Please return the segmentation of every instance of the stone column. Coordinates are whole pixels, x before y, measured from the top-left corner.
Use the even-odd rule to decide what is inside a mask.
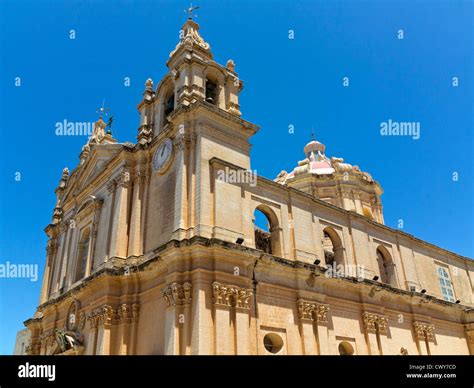
[[[70,286],[72,282],[72,277],[74,276],[75,268],[75,260],[76,256],[75,254],[77,250],[75,249],[76,245],[76,241],[78,237],[77,229],[75,220],[71,218],[69,226],[70,231],[68,239],[68,245],[66,250],[66,254],[63,266],[62,271],[64,275],[62,287],[66,288]]]
[[[435,340],[435,336],[434,332],[435,328],[434,325],[426,322],[414,321],[413,324],[415,336],[417,343],[417,347],[419,351],[420,355],[431,355],[431,351],[429,345],[430,342]]]
[[[46,264],[43,276],[42,283],[40,298],[40,305],[44,303],[48,300],[49,294],[50,286],[53,280],[53,272],[56,266],[58,265],[57,260],[57,238],[49,238],[46,251]]]
[[[174,146],[176,150],[175,163],[176,168],[175,195],[174,213],[173,234],[173,238],[181,239],[183,237],[183,231],[187,228],[187,224],[186,220],[187,216],[187,167],[185,161],[185,154],[189,142],[184,132],[184,128],[184,124],[180,124],[183,125],[178,131],[183,131],[183,133],[178,132],[178,134],[174,142]]]
[[[329,310],[329,306],[301,299],[297,301],[297,306],[299,322],[299,327],[302,338],[303,347],[303,351],[305,355],[329,354],[327,326],[327,314]]]
[[[181,342],[182,347],[181,354],[189,355],[191,351],[191,337],[192,317],[191,306],[192,299],[190,296],[187,301],[183,307],[183,321],[181,325],[182,333],[182,344]],[[184,291],[191,293],[191,283],[186,283],[182,286],[189,289]]]
[[[86,355],[95,355],[96,348],[97,334],[97,326],[94,326],[91,322],[89,331],[87,335],[87,339],[85,342],[86,345],[85,352]]]
[[[64,255],[66,243],[67,226],[65,223],[61,223],[59,227],[58,244],[58,250],[56,254],[56,262],[54,265],[54,269],[49,290],[49,297],[53,293],[58,291],[62,279],[61,276],[62,268],[64,259]]]
[[[186,331],[180,330],[179,314],[183,311],[182,306],[190,304],[192,299],[191,298],[192,288],[190,283],[179,284],[175,282],[167,286],[162,289],[162,294],[167,306],[165,317],[165,355],[179,355],[183,348],[183,338],[186,342]],[[187,321],[185,320],[183,324]]]
[[[355,209],[358,214],[363,214],[363,212],[361,200],[361,193],[353,191],[354,202],[355,204]]]
[[[142,214],[141,215],[141,240],[140,249],[139,249],[141,253],[146,253],[146,249],[147,217],[149,205],[149,190],[151,174],[147,172],[143,176],[142,199],[141,204],[142,202],[141,210]]]
[[[191,350],[191,355],[209,355],[214,354],[214,345],[210,338],[212,338],[213,332],[212,310],[207,305],[210,292],[210,286],[207,282],[202,273],[197,272],[193,277],[193,289],[192,312],[192,327]]]
[[[474,355],[474,323],[469,323],[464,326],[465,330],[466,338],[470,355]]]
[[[214,312],[215,320],[215,329],[214,334],[216,347],[215,352],[216,355],[230,355],[231,327],[231,317],[230,313],[231,305],[232,289],[215,281],[212,285],[213,293]]]
[[[128,208],[128,199],[130,183],[130,173],[124,170],[116,181],[117,187],[115,195],[115,202],[113,216],[113,220],[110,243],[110,257],[116,257],[125,258],[127,254],[128,238],[127,234]]]
[[[236,355],[251,355],[251,349],[250,318],[250,300],[253,295],[253,291],[249,289],[239,289],[237,295],[236,316],[235,322],[236,344]]]
[[[369,352],[367,352],[371,355],[383,355],[381,336],[387,334],[388,330],[388,318],[383,315],[367,312],[362,312],[362,318],[365,331],[365,336]]]
[[[117,187],[115,179],[107,183],[107,190],[109,194],[109,198],[107,200],[108,205],[108,209],[107,216],[109,221],[107,229],[106,250],[105,258],[103,259],[106,263],[111,256],[111,243],[113,224],[114,220],[115,206],[115,196]]]
[[[212,284],[215,319],[215,331],[216,355],[244,354],[250,354],[250,315],[250,299],[253,294],[253,290],[232,286],[226,285],[216,282]],[[232,332],[231,321],[235,311],[235,339]],[[236,344],[235,350],[234,343]]]
[[[135,331],[136,325],[138,321],[138,314],[139,308],[138,304],[128,304],[124,303],[117,308],[117,321],[118,327],[117,334],[117,338],[120,342],[119,343],[118,354],[123,355],[130,355],[134,354],[135,350],[134,348],[135,344]]]
[[[113,354],[113,349],[111,349],[112,326],[116,320],[116,311],[109,305],[104,305],[93,313],[89,318],[92,327],[97,327],[97,337],[96,350],[95,354],[100,355],[108,355]]]
[[[93,268],[96,243],[97,241],[98,229],[103,201],[104,200],[95,200],[95,203],[93,204],[94,208],[93,220],[91,230],[91,234],[89,247],[89,251],[87,255],[87,260],[85,274],[86,279],[91,273]]]
[[[128,256],[138,256],[142,254],[142,243],[141,239],[142,231],[142,207],[143,189],[145,176],[139,172],[135,177],[133,187],[133,193],[131,214],[130,223],[130,231],[128,251]]]
[[[63,235],[61,254],[61,262],[58,275],[58,290],[66,286],[65,281],[67,265],[68,257],[68,251],[71,238],[72,231],[70,227],[69,222],[64,222],[61,228]]]
[[[231,332],[230,319],[230,306],[223,305],[219,304],[215,304],[215,308],[214,312],[215,316],[215,333],[216,355],[227,355],[231,354],[230,351]]]
[[[329,340],[328,317],[329,307],[328,305],[318,304],[318,309],[317,307],[315,318],[317,329],[318,349],[320,355],[327,355],[331,354]]]
[[[314,310],[317,308],[316,303],[305,301],[301,299],[297,301],[297,306],[299,322],[299,329],[301,337],[303,348],[303,355],[314,355],[318,354],[317,347],[316,339],[314,331],[313,323],[314,315]]]

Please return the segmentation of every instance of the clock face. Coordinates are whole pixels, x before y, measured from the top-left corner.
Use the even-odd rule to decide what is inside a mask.
[[[161,143],[157,149],[153,158],[153,166],[154,170],[159,171],[163,169],[167,165],[171,158],[172,150],[172,143],[171,139],[167,138]]]

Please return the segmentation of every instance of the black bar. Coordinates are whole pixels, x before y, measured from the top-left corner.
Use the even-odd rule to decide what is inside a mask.
[[[266,388],[272,383],[281,383],[285,381],[295,387],[304,385],[309,387],[326,386],[339,386],[344,383],[353,386],[425,386],[434,387],[441,386],[470,387],[474,386],[473,358],[468,356],[362,356],[352,357],[330,356],[263,356],[259,357],[217,356],[83,356],[76,357],[62,356],[0,356],[0,388],[6,388],[26,386],[53,386],[64,387],[80,383],[93,385],[100,384],[124,386],[129,384],[134,387],[149,386],[162,386],[174,383],[179,387],[189,384],[219,385],[233,383],[249,388],[259,384]],[[44,377],[31,377],[31,373],[42,374]]]

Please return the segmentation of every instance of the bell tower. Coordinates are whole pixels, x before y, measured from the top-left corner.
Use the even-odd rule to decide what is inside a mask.
[[[199,25],[189,16],[179,32],[180,40],[166,62],[169,71],[158,84],[154,92],[151,88],[153,83],[148,79],[143,101],[138,106],[141,116],[141,123],[138,140],[150,150],[153,167],[150,180],[150,196],[154,202],[149,210],[145,252],[172,239],[189,238],[196,235],[210,238],[217,237],[213,226],[212,167],[212,158],[222,159],[245,170],[250,170],[250,139],[258,130],[257,126],[241,118],[239,95],[244,86],[236,71],[234,62],[229,59],[224,67],[214,60],[210,45],[201,37]],[[166,160],[168,152],[170,161]]]

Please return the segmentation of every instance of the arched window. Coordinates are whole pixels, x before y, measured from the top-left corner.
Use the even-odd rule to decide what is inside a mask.
[[[334,262],[337,265],[344,265],[343,248],[342,242],[337,232],[333,229],[327,226],[323,231],[323,247],[326,265],[333,265]]]
[[[278,223],[278,218],[271,208],[265,205],[261,205],[256,208],[254,215],[254,224],[255,246],[258,249],[273,255],[281,256],[280,239],[280,229]]]
[[[376,252],[379,269],[380,274],[381,282],[396,286],[395,270],[395,266],[391,256],[387,249],[383,246],[379,246]]]
[[[441,267],[438,267],[437,271],[439,284],[444,300],[451,302],[455,302],[455,298],[451,280],[448,272],[445,268]]]
[[[218,104],[218,84],[212,80],[208,79],[206,79],[206,102],[210,103],[217,106]]]
[[[78,251],[77,255],[75,272],[74,281],[75,282],[85,277],[88,258],[89,253],[90,237],[90,229],[88,228],[83,232],[80,240],[78,246]]]

